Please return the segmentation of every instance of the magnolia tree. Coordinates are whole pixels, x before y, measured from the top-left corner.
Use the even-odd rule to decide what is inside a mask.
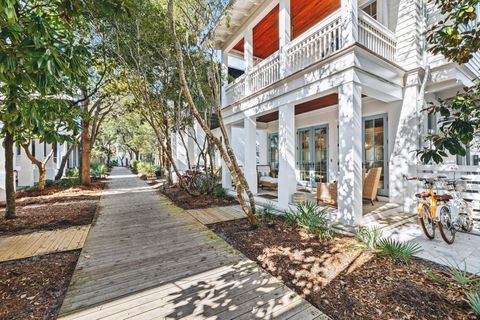
[[[70,105],[59,101],[59,97],[68,91],[69,82],[81,79],[86,73],[83,62],[88,54],[84,47],[78,44],[75,35],[75,28],[72,22],[73,17],[65,9],[63,1],[38,1],[28,0],[22,1],[0,0],[0,80],[1,84],[0,89],[0,120],[3,125],[1,131],[4,140],[7,206],[5,214],[6,218],[15,218],[13,151],[15,140],[23,143],[30,138],[39,138],[44,141],[54,142],[55,138],[50,132],[49,121],[56,118],[61,113],[71,114]],[[72,119],[65,119],[71,124]]]
[[[431,103],[424,109],[430,113],[440,114],[439,131],[427,137],[427,148],[419,152],[422,162],[427,163],[433,161],[440,164],[449,154],[465,156],[466,152],[466,146],[470,145],[475,138],[480,132],[480,83],[477,78],[477,83],[470,87],[465,87],[452,99],[442,100],[438,103]],[[444,17],[430,30],[427,40],[430,45],[430,51],[435,54],[439,53],[445,56],[448,60],[461,64],[469,62],[474,54],[478,54],[480,49],[480,19],[479,15],[480,0],[431,0]]]

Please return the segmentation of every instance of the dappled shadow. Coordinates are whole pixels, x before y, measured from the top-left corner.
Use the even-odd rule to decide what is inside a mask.
[[[340,273],[352,270],[365,262],[368,258],[362,254],[362,250],[355,246],[353,239],[346,237],[339,237],[329,241],[322,241],[317,238],[311,238],[299,230],[280,221],[275,221],[275,223],[263,224],[258,230],[252,231],[243,219],[235,222],[219,223],[211,228],[224,237],[247,256],[255,260],[265,269],[297,292],[308,298],[319,294],[324,287],[337,277]]]

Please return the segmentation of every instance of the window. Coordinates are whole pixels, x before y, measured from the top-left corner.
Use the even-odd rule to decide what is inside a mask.
[[[31,144],[31,153],[34,158],[36,154],[35,144],[35,141],[32,141]]]
[[[43,147],[44,157],[48,156],[47,155],[47,144],[48,143],[44,142]]]
[[[377,19],[377,1],[373,1],[362,7],[362,10],[373,18],[376,19]]]
[[[16,152],[17,156],[20,156],[21,154],[21,146],[19,145],[17,145],[17,149]]]
[[[52,145],[53,153],[53,161],[56,163],[58,159],[58,150],[57,143],[53,143]]]
[[[268,158],[268,159],[271,169],[272,174],[276,177],[278,176],[279,159],[277,158],[279,157],[278,152],[278,144],[279,142],[278,137],[278,133],[274,133],[276,134],[270,134],[269,137]]]

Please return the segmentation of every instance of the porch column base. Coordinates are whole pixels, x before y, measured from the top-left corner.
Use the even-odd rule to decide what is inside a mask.
[[[337,193],[338,211],[338,215],[337,220],[349,226],[357,225],[361,222],[363,210],[362,205],[362,193],[363,188],[362,177],[362,116],[361,91],[361,85],[353,82],[349,82],[344,84],[338,88],[339,108],[339,177]]]
[[[279,107],[279,167],[278,190],[278,194],[279,206],[284,209],[288,208],[292,196],[296,191],[295,156],[295,112],[294,114],[295,106],[290,104]]]

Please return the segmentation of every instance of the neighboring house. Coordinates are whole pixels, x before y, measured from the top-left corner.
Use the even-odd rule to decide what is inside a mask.
[[[337,220],[349,225],[360,224],[363,215],[362,196],[362,169],[376,167],[383,168],[378,194],[386,201],[399,204],[407,211],[413,211],[416,185],[405,181],[404,176],[415,176],[444,170],[449,167],[420,166],[415,153],[421,148],[425,134],[436,127],[437,120],[421,111],[424,99],[429,102],[452,97],[463,86],[472,84],[472,80],[480,76],[480,59],[478,55],[467,64],[461,66],[448,62],[441,56],[433,56],[425,50],[424,33],[438,16],[426,0],[263,0],[247,1],[238,0],[232,2],[230,9],[219,21],[215,31],[215,42],[222,55],[225,85],[222,89],[223,117],[232,138],[234,148],[243,166],[247,181],[254,192],[258,193],[257,178],[257,165],[268,164],[278,175],[278,207],[287,208],[298,187],[315,188],[319,182],[338,182],[338,210],[334,215]],[[472,149],[467,158],[448,158],[447,163],[459,164],[463,174],[478,172],[479,153]],[[425,95],[420,92],[426,65],[430,66]],[[232,188],[228,169],[223,169],[223,184],[225,188]],[[479,200],[476,193],[471,199]]]
[[[16,187],[20,188],[32,186],[38,183],[39,175],[37,167],[29,160],[24,151],[20,146],[16,146],[14,152],[14,164],[16,180]],[[69,147],[67,143],[54,145],[33,141],[30,145],[32,154],[39,160],[43,161],[44,157],[49,154],[52,148],[55,148],[53,155],[47,164],[46,169],[47,180],[53,180],[59,169],[61,160],[66,153]],[[5,170],[4,166],[5,160],[4,149],[0,146],[0,201],[5,201]],[[70,155],[69,159],[66,166],[66,169],[80,166],[79,155],[79,149],[77,145]]]

